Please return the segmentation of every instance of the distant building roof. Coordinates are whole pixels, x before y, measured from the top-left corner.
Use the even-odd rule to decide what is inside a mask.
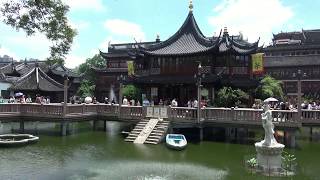
[[[62,76],[68,75],[66,76],[76,78],[81,76],[77,74],[64,66],[65,65],[55,64],[50,66],[45,62],[47,61],[25,61],[23,62],[11,62],[4,66],[0,68],[0,72],[6,74],[4,75],[22,76],[28,72],[33,69],[37,66],[41,68],[42,71],[46,73],[51,72],[54,74]]]
[[[277,34],[273,34],[273,46],[277,46],[294,45],[311,45],[320,44],[320,29],[306,30],[301,29],[303,30],[301,31],[285,32],[281,32]]]
[[[112,58],[116,58],[129,57],[128,52],[129,51],[138,48],[138,46],[146,48],[151,47],[149,46],[154,45],[159,43],[162,42],[158,39],[159,40],[148,42],[144,42],[130,43],[114,44],[110,44],[108,48],[108,52],[104,52],[100,51],[100,55],[104,58],[107,59]]]
[[[59,91],[63,91],[64,86],[48,76],[46,73],[41,70],[41,68],[36,66],[37,67],[35,67],[16,81],[14,81],[12,86],[11,89],[16,90],[34,90],[49,91],[54,92]]]

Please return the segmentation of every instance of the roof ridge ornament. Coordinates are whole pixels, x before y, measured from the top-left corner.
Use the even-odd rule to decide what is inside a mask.
[[[224,28],[224,32],[223,33],[224,35],[228,35],[228,30],[226,26]]]
[[[193,10],[193,4],[192,0],[190,0],[189,5],[189,12],[192,12]]]

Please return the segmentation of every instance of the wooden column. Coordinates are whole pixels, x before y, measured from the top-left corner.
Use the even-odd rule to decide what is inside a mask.
[[[298,107],[297,105],[298,111],[298,122],[301,122],[301,118],[302,114],[301,107],[302,102],[301,101],[301,79],[300,75],[298,75]],[[297,73],[299,74],[299,72]]]
[[[65,76],[64,85],[64,97],[63,112],[63,117],[65,117],[67,113],[67,103],[68,89],[68,81],[69,81],[67,76]]]
[[[122,86],[123,88],[122,82],[120,82],[119,89],[119,105],[118,112],[119,110],[118,115],[119,119],[121,115],[122,98],[123,98],[122,91]]]

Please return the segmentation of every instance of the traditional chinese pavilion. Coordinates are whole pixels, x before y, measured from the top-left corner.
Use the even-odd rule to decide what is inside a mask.
[[[159,37],[156,42],[146,44],[136,44],[126,51],[129,56],[134,63],[134,75],[126,78],[125,82],[134,84],[141,87],[143,95],[157,104],[160,99],[164,100],[176,98],[181,106],[185,105],[188,100],[197,98],[197,75],[201,75],[203,88],[202,86],[201,96],[213,101],[215,91],[223,86],[231,86],[244,89],[255,88],[258,82],[254,77],[251,70],[251,54],[255,53],[259,50],[258,42],[250,43],[244,40],[241,35],[237,36],[231,36],[225,27],[223,32],[221,31],[218,37],[206,37],[201,31],[193,15],[193,7],[190,2],[190,10],[186,19],[178,31],[167,40],[160,42]],[[119,57],[111,57],[112,53],[100,53],[109,63],[114,63]],[[122,58],[121,62],[125,62],[128,58]],[[197,69],[200,63],[202,68]]]
[[[76,92],[80,84],[80,76],[76,74],[69,69],[64,66],[59,64],[55,64],[50,66],[44,61],[27,61],[23,62],[12,62],[0,68],[1,77],[0,78],[1,82],[9,84],[9,88],[1,90],[3,91],[1,95],[5,98],[11,93],[12,96],[13,92],[22,92],[26,95],[30,95],[33,99],[37,93],[38,94],[44,96],[50,96],[52,102],[63,102],[64,81],[67,76],[69,80],[68,88],[68,92],[69,96],[74,95]]]

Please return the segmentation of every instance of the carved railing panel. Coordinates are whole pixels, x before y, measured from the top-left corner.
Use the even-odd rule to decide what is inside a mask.
[[[320,110],[302,110],[302,122],[305,123],[320,123]]]
[[[297,111],[283,110],[272,110],[273,122],[281,124],[290,123],[299,123],[298,117],[298,113]]]
[[[84,110],[83,106],[84,108],[85,104],[81,105],[83,104],[78,104],[76,105],[68,105],[67,108],[67,114],[80,113],[84,113],[83,110]]]
[[[142,119],[143,117],[143,111],[142,106],[121,106],[120,112],[120,116],[121,118],[130,119]]]
[[[4,104],[0,104],[0,112],[19,113],[20,111],[20,104],[14,103],[6,103]]]
[[[97,110],[99,114],[104,115],[117,116],[119,111],[119,107],[118,105],[102,104],[98,106]]]
[[[196,121],[197,117],[197,110],[196,108],[192,108],[174,107],[170,107],[168,111],[169,118],[170,118],[175,121]]]

